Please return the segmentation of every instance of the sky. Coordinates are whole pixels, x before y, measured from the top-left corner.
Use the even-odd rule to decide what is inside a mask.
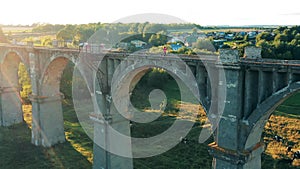
[[[209,25],[229,25],[233,26],[238,25],[300,25],[300,9],[299,0],[286,0],[282,1],[260,0],[197,0],[185,0],[181,1],[175,0],[153,0],[149,1],[137,0],[81,0],[83,1],[70,0],[3,0],[0,6],[0,24],[29,25],[33,23],[68,24],[80,24],[101,22],[102,23],[121,22],[125,21],[129,22],[142,21],[146,18],[147,22],[147,15],[143,15],[139,17],[136,15],[149,13],[164,14],[156,18],[157,22],[168,22],[173,16],[187,22],[199,24],[204,26]],[[132,17],[134,15],[137,17]]]

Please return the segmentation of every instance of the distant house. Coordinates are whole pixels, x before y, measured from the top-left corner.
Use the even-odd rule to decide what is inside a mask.
[[[175,44],[172,44],[170,45],[173,51],[177,51],[183,46],[179,43]]]
[[[147,44],[147,43],[140,40],[132,40],[130,43],[134,45],[135,47],[140,48],[144,48]]]
[[[179,37],[174,37],[167,42],[169,43],[173,43],[180,42],[184,43],[184,42],[183,38]]]
[[[225,32],[218,32],[217,31],[216,36],[218,39],[226,37],[225,36]]]
[[[123,50],[128,50],[129,44],[130,43],[124,42],[120,42],[116,44],[115,47],[115,48]]]
[[[255,31],[250,31],[252,32],[248,32],[248,38],[251,39],[255,39],[257,35],[257,32]]]
[[[233,40],[234,36],[234,34],[226,34],[225,37],[225,39],[229,40]]]
[[[216,49],[222,48],[224,44],[224,42],[228,41],[225,39],[219,39],[217,40],[213,40],[213,43]]]
[[[240,36],[245,36],[247,33],[243,31],[239,32],[236,34]]]

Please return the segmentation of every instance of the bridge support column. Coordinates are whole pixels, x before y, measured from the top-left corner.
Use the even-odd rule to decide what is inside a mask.
[[[0,126],[8,126],[19,123],[23,122],[23,116],[22,105],[20,95],[20,87],[16,86],[5,86],[7,87],[2,87],[0,88],[1,96],[1,103],[0,122]]]
[[[36,145],[41,145],[45,147],[49,147],[57,143],[60,143],[65,141],[65,139],[63,117],[61,101],[63,96],[60,94],[56,94],[58,95],[50,96],[31,96],[32,106],[33,107],[32,112],[33,125],[32,128],[32,143]]]
[[[103,110],[105,104],[106,105],[110,105],[108,100],[106,104],[104,101],[110,98],[104,98],[100,99],[101,104],[102,112],[103,114],[99,116],[101,117],[93,116],[90,117],[94,120],[94,158],[93,169],[112,169],[116,168],[133,169],[133,162],[132,158],[127,158],[132,156],[131,142],[130,135],[130,125],[129,120],[125,119],[116,109],[112,103],[109,109]],[[121,138],[120,134],[127,136],[129,138]],[[120,156],[118,154],[126,155],[126,157]],[[119,154],[110,153],[112,152],[116,152]],[[108,113],[103,113],[104,112],[110,112]]]
[[[210,145],[210,151],[214,158],[213,163],[213,169],[244,169],[249,168],[256,169],[260,168],[260,163],[254,164],[260,159],[260,155],[256,156],[262,152],[262,148],[255,149],[248,151],[244,150],[244,141],[248,135],[244,135],[241,133],[246,133],[245,129],[242,127],[243,122],[242,120],[244,116],[243,110],[244,98],[244,92],[243,88],[244,84],[244,77],[245,75],[238,63],[239,59],[237,50],[220,50],[220,64],[216,66],[220,69],[219,73],[218,106],[220,108],[216,109],[223,112],[218,112],[221,117],[217,129],[215,133],[215,143]],[[220,95],[226,88],[226,100]],[[222,105],[224,105],[224,110],[221,110]],[[226,79],[222,79],[223,76]]]

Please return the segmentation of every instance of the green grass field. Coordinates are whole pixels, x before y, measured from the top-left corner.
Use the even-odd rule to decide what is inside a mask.
[[[31,121],[28,115],[31,110],[31,106],[24,106],[25,114],[24,113],[26,122],[8,127],[0,127],[0,169],[35,169],[56,168],[54,169],[71,168],[75,169],[78,168],[91,168],[92,165],[90,161],[92,152],[92,142],[86,136],[82,136],[83,132],[82,128],[79,126],[78,122],[74,122],[72,118],[76,118],[74,112],[65,111],[64,115],[65,119],[65,129],[67,138],[66,142],[62,144],[58,144],[50,148],[46,148],[34,146],[31,142],[31,132],[30,127],[27,123]],[[80,152],[79,148],[85,148],[89,153]],[[80,142],[79,147],[77,145],[80,140]]]

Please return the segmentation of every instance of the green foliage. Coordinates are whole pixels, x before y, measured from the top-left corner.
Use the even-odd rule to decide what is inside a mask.
[[[146,109],[150,107],[150,104],[148,100],[148,97],[151,91],[155,89],[159,89],[165,92],[167,99],[167,103],[165,111],[171,112],[175,112],[175,114],[178,110],[174,105],[174,101],[176,100],[180,100],[180,94],[178,90],[178,86],[176,82],[165,70],[158,68],[153,68],[143,76],[134,89],[131,97],[131,101],[134,105],[136,107],[140,109]]]
[[[57,32],[65,27],[64,25],[58,24],[39,24],[35,25],[32,26],[36,26],[32,29],[32,32],[44,33],[45,32]]]
[[[147,24],[144,28],[143,32],[146,33],[157,33],[162,31],[165,32],[166,30],[166,28],[164,24]]]
[[[52,44],[53,39],[49,36],[45,36],[40,39],[42,47],[43,46],[51,46]]]
[[[80,41],[81,42],[87,42],[88,40],[91,42],[108,44],[109,43],[114,45],[122,40],[123,35],[128,34],[140,34],[144,36],[141,40],[147,42],[150,38],[149,33],[154,34],[158,33],[161,34],[165,34],[169,30],[187,29],[191,29],[195,27],[200,28],[200,25],[190,24],[154,24],[147,22],[143,23],[130,23],[126,24],[120,23],[94,23],[75,25],[63,25],[41,24],[32,24],[36,27],[31,31],[41,33],[50,32],[56,32],[56,39],[61,40],[73,42],[74,45],[78,45]],[[161,44],[165,41],[165,39],[161,39],[157,37],[152,37],[155,39],[160,39],[161,42],[157,42],[156,45]],[[92,37],[97,31],[97,36]]]
[[[300,33],[300,26],[294,26],[292,27],[280,27],[276,29],[271,32],[264,32],[260,34],[256,37],[257,45],[257,46],[262,47],[262,57],[265,58],[287,59],[300,59],[299,45]]]
[[[154,68],[153,70],[148,73],[146,77],[147,77],[147,85],[154,88],[158,88],[162,87],[161,82],[165,82],[169,79],[169,75],[168,74],[165,70],[157,68]]]
[[[72,25],[67,25],[56,34],[56,38],[59,40],[70,41],[72,41],[76,34],[75,29],[76,26]]]
[[[148,42],[150,42],[148,43],[154,46],[159,46],[163,45],[167,43],[167,36],[162,34],[155,34],[151,35],[151,36]]]
[[[22,89],[20,93],[22,100],[24,104],[29,104],[31,103],[28,96],[32,93],[31,82],[30,78],[29,73],[26,68],[24,64],[20,63],[18,71],[19,83]]]
[[[243,43],[237,44],[233,47],[238,50],[239,55],[241,58],[244,54],[244,50],[246,46],[249,46],[252,45],[248,42]]]
[[[71,101],[72,97],[72,85],[74,65],[74,63],[70,62],[69,62],[64,70],[63,74],[61,78],[60,86],[60,90],[64,95],[66,99],[70,99]]]
[[[170,53],[179,54],[196,55],[194,54],[197,54],[193,51],[194,50],[185,46],[182,46],[182,47],[177,50],[178,51],[170,50]]]
[[[272,32],[261,32],[263,33],[258,34],[256,38],[256,42],[257,41],[263,40],[270,41],[274,40],[274,38],[271,33]]]
[[[213,41],[211,41],[207,39],[198,39],[194,45],[193,44],[193,48],[202,49],[213,52],[216,51],[216,50],[212,42]]]

